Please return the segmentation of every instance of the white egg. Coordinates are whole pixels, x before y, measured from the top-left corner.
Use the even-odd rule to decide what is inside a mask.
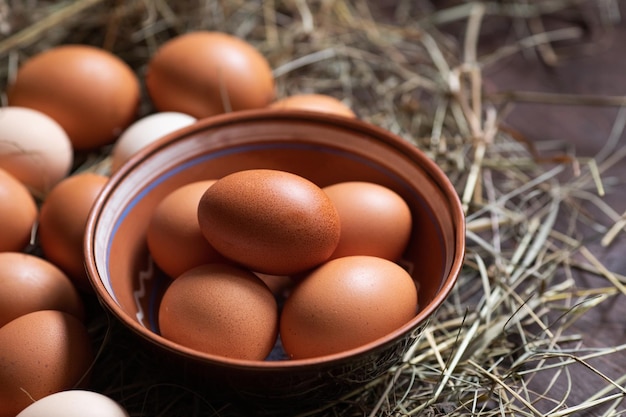
[[[21,411],[16,417],[129,417],[128,412],[116,402],[108,397],[95,392],[82,390],[69,390],[55,393],[40,399]]]
[[[112,164],[111,168],[112,172],[116,171],[133,155],[143,148],[168,134],[174,131],[194,123],[197,119],[189,115],[177,112],[162,112],[149,115],[138,120],[131,125],[120,135],[115,144],[112,151]]]
[[[5,107],[0,109],[0,168],[8,172],[34,192],[44,196],[54,185],[67,176],[71,168],[73,160],[73,149],[68,135],[58,123],[44,113],[29,108],[17,107]]]

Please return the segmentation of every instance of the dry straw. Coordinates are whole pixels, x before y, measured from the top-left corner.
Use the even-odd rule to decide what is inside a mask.
[[[573,0],[456,2],[335,0],[197,1],[134,0],[24,1],[0,0],[0,84],[7,84],[21,60],[58,43],[90,43],[112,50],[142,74],[148,57],[168,38],[193,29],[222,30],[248,39],[268,58],[274,69],[280,96],[300,92],[326,93],[345,100],[362,118],[407,138],[439,163],[457,188],[467,214],[467,259],[455,291],[400,363],[383,376],[343,398],[330,400],[308,415],[355,416],[616,416],[625,413],[626,377],[607,375],[593,365],[597,359],[623,360],[626,346],[585,349],[573,325],[586,311],[626,295],[626,277],[608,270],[587,247],[595,241],[608,246],[626,225],[625,216],[612,209],[602,198],[610,184],[603,174],[626,157],[626,149],[616,147],[626,121],[626,111],[619,112],[605,146],[595,158],[578,158],[566,141],[541,149],[502,122],[515,101],[572,105],[624,106],[625,97],[581,96],[512,92],[486,96],[481,72],[515,54],[531,52],[545,65],[558,65],[567,50],[554,47],[558,43],[584,49],[582,22],[606,32],[619,18],[616,1]],[[148,367],[148,354],[104,315],[93,320],[91,331],[103,346],[94,370],[94,387],[118,400],[136,416],[238,416],[235,404],[217,404],[181,384],[172,383]],[[518,35],[487,52],[481,46],[481,31],[487,19],[503,21]],[[605,278],[606,284],[598,288],[581,288],[574,280],[575,269]],[[580,372],[596,391],[585,399],[573,400]],[[545,26],[545,17],[558,17],[567,24],[550,31]],[[87,166],[107,154],[86,155]],[[446,34],[443,25],[462,35],[456,38]],[[453,3],[450,7],[435,9],[435,3]],[[149,103],[143,103],[142,112],[151,112]]]

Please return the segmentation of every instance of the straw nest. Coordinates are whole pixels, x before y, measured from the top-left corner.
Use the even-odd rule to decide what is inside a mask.
[[[148,58],[168,38],[195,29],[214,29],[239,35],[257,47],[273,66],[279,96],[302,92],[326,93],[341,99],[365,120],[397,133],[423,150],[441,166],[457,188],[467,213],[467,253],[465,266],[455,290],[408,353],[387,374],[343,398],[330,400],[309,415],[369,416],[563,416],[599,413],[618,415],[623,406],[625,376],[614,381],[589,363],[593,358],[623,355],[624,346],[585,350],[572,326],[580,316],[603,302],[626,294],[625,278],[606,269],[588,248],[590,229],[594,239],[607,246],[624,225],[622,217],[601,200],[605,192],[603,173],[626,156],[612,139],[595,159],[577,158],[573,149],[564,143],[552,150],[538,149],[503,123],[508,109],[517,100],[578,104],[623,105],[622,98],[516,94],[486,96],[481,73],[485,68],[523,50],[533,50],[549,66],[559,63],[553,42],[566,41],[570,47],[581,41],[582,25],[608,27],[620,16],[610,13],[615,3],[573,0],[462,2],[397,1],[388,3],[359,0],[176,1],[152,0],[0,1],[0,85],[5,86],[23,59],[60,43],[88,43],[109,49],[129,63],[141,78]],[[119,336],[125,331],[104,315],[93,320],[91,331],[102,346],[94,371],[93,388],[121,402],[135,416],[238,416],[237,405],[214,403],[191,389],[160,377],[158,371],[145,366],[149,359],[132,340]],[[504,42],[492,51],[480,47],[481,29],[486,18],[523,22],[528,31]],[[597,391],[585,400],[572,402],[572,366],[585,366]],[[606,278],[606,285],[599,288],[580,288],[572,278],[575,268]],[[560,17],[567,24],[549,32],[542,25],[544,16]],[[81,168],[107,156],[104,152],[85,156]],[[624,120],[621,115],[611,137],[619,137]],[[463,35],[454,38],[441,29],[444,24]],[[146,101],[140,110],[145,114],[153,110]],[[601,216],[589,216],[589,206]]]

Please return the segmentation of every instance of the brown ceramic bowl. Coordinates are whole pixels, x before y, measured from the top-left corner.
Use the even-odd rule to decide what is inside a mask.
[[[263,110],[238,112],[203,120],[168,136],[134,157],[112,177],[95,204],[88,223],[85,245],[88,274],[94,289],[104,305],[126,326],[156,349],[155,355],[165,355],[168,363],[175,364],[176,371],[201,379],[205,387],[218,387],[248,398],[262,398],[279,403],[289,400],[302,404],[319,404],[320,399],[338,396],[379,376],[397,363],[453,288],[462,265],[465,248],[464,217],[457,193],[443,172],[423,153],[406,141],[382,129],[358,120],[302,111]],[[419,287],[420,310],[412,320],[388,335],[364,346],[337,354],[303,360],[276,360],[256,361],[232,359],[201,353],[172,342],[160,336],[156,325],[159,300],[169,281],[151,262],[145,240],[147,226],[152,209],[163,197],[176,188],[193,181],[218,178],[232,172],[252,168],[265,168],[289,171],[305,177],[323,187],[340,181],[359,180],[379,183],[399,193],[411,208],[414,220],[412,238],[401,262],[411,274]]]

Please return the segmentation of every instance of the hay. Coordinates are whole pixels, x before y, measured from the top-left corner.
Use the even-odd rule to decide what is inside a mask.
[[[624,97],[578,96],[515,92],[486,95],[481,74],[485,68],[521,51],[533,51],[545,65],[558,65],[566,49],[556,50],[555,41],[584,49],[582,23],[605,30],[620,18],[613,1],[557,0],[459,3],[436,11],[431,2],[400,0],[383,13],[364,0],[314,1],[225,1],[101,0],[18,2],[0,1],[0,92],[14,75],[19,61],[59,43],[90,43],[113,51],[142,75],[148,57],[167,39],[195,28],[221,30],[246,38],[266,56],[274,69],[279,95],[312,92],[331,94],[352,107],[361,118],[392,131],[418,146],[441,166],[457,188],[467,213],[467,256],[464,269],[454,292],[399,364],[383,376],[343,398],[330,400],[308,415],[359,416],[565,416],[598,413],[617,415],[624,411],[625,377],[613,379],[593,366],[594,359],[623,357],[626,345],[587,350],[571,327],[585,312],[626,293],[626,278],[605,268],[588,247],[597,240],[608,246],[626,224],[624,217],[601,199],[612,185],[602,174],[626,157],[626,151],[615,147],[624,125],[626,114],[621,111],[605,148],[594,159],[580,159],[566,142],[535,144],[503,123],[509,107],[518,101],[580,105],[624,106]],[[94,368],[93,387],[127,406],[133,416],[229,416],[243,413],[237,405],[212,401],[182,384],[174,383],[152,368],[148,353],[105,315],[97,315],[89,328],[102,349]],[[520,22],[527,29],[490,52],[481,48],[481,29],[486,18]],[[571,373],[581,367],[597,391],[584,401],[571,402],[576,385]],[[573,279],[575,269],[606,278],[604,288],[580,288]],[[562,16],[567,25],[549,32],[543,24],[545,16]],[[442,24],[464,31],[460,41],[442,31]],[[81,163],[89,166],[107,155],[87,155]],[[152,111],[149,102],[142,103],[142,114]],[[541,375],[548,384],[535,382]]]

